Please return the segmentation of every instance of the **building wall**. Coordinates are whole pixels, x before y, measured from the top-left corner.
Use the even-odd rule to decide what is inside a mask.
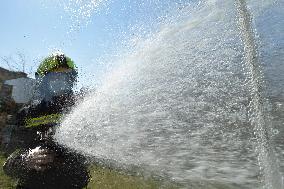
[[[34,92],[35,82],[36,84],[35,79],[27,78],[16,78],[18,79],[14,79],[5,81],[5,84],[12,86],[12,91],[11,98],[18,104],[24,104],[29,102],[33,96]]]
[[[13,99],[13,86],[5,84],[5,81],[20,78],[27,78],[27,74],[22,72],[18,72],[10,71],[0,67],[0,146],[2,150],[3,148],[3,142],[5,138],[9,137],[9,133],[3,134],[3,131],[8,130],[10,126],[8,124],[8,117],[13,118],[15,114],[21,106],[21,105],[16,103]]]
[[[12,87],[4,84],[5,81],[8,80],[19,78],[26,78],[27,76],[27,74],[22,72],[18,72],[10,71],[0,67],[0,112],[3,107],[1,107],[1,103],[3,106],[3,101],[5,102],[11,99],[12,95]]]

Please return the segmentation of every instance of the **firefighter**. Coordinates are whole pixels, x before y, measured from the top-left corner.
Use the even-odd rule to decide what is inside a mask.
[[[18,184],[17,188],[28,189],[81,189],[87,185],[89,177],[84,157],[58,144],[52,137],[55,131],[55,127],[60,122],[61,116],[64,113],[74,104],[74,96],[72,88],[76,81],[77,73],[74,63],[70,58],[61,53],[55,53],[43,60],[36,72],[36,78],[38,83],[37,88],[37,92],[33,101],[19,112],[17,116],[17,124],[18,128],[16,133],[21,142],[17,150],[9,156],[3,167],[6,174],[10,176],[18,179]]]

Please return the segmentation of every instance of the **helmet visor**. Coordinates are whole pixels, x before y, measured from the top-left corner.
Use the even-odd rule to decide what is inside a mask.
[[[48,98],[49,98],[71,92],[74,84],[76,73],[73,71],[70,72],[51,72],[45,75],[42,79],[40,86],[41,86],[40,89],[42,95]]]

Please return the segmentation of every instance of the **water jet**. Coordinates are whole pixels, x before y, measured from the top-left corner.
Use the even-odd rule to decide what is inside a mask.
[[[119,60],[112,60],[119,62],[117,67],[103,77],[101,86],[92,94],[87,97],[66,116],[56,134],[57,141],[84,154],[100,159],[112,161],[117,167],[122,166],[126,168],[137,167],[146,172],[164,177],[170,180],[183,184],[187,187],[198,188],[202,187],[209,188],[220,188],[225,186],[229,188],[282,188],[282,174],[276,163],[278,159],[269,133],[272,127],[268,124],[269,113],[266,109],[264,86],[261,70],[261,59],[257,46],[251,14],[244,0],[231,1],[211,0],[196,4],[192,2],[189,6],[179,9],[179,15],[173,18],[174,22],[169,22],[147,39],[142,39],[137,50]],[[273,7],[269,4],[261,10]],[[284,14],[276,12],[277,16]]]

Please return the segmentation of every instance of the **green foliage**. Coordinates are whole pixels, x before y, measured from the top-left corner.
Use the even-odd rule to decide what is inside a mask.
[[[130,175],[107,168],[104,168],[94,165],[90,168],[91,175],[91,179],[88,185],[87,189],[98,189],[96,188],[103,189],[156,189],[160,188],[169,189],[175,189],[179,188],[177,184],[171,183],[167,183],[166,187],[161,181],[159,181],[151,179],[145,179],[141,177],[135,176]]]

